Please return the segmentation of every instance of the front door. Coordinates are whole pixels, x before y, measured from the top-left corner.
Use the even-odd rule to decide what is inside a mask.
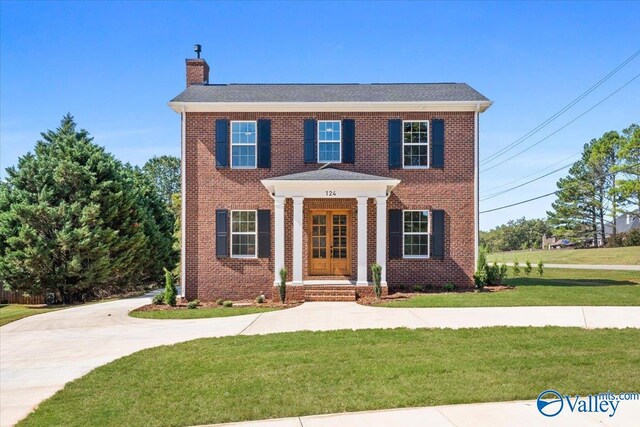
[[[309,236],[310,247],[309,268],[309,275],[329,275],[350,276],[350,263],[349,235],[350,216],[348,211],[342,210],[312,210],[310,213]]]

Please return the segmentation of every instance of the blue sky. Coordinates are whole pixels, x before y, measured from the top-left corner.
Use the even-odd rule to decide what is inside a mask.
[[[179,155],[179,118],[165,103],[184,88],[184,58],[192,56],[193,43],[203,44],[203,55],[211,66],[210,82],[467,82],[495,102],[481,117],[481,158],[486,157],[534,128],[640,49],[640,34],[637,30],[640,2],[577,3],[417,3],[338,3],[98,2],[0,2],[0,165],[3,171],[34,146],[40,132],[57,126],[61,117],[68,112],[104,146],[122,160],[140,165],[155,154]],[[619,130],[640,119],[640,77],[591,112],[521,156],[481,174],[481,193],[490,194],[493,188],[521,178],[580,151],[583,144],[609,130]],[[543,138],[588,109],[640,73],[639,56],[578,104],[522,144],[522,148]],[[482,230],[516,217],[543,217],[554,197],[480,216]],[[482,203],[480,209],[488,209],[553,191],[560,173]]]

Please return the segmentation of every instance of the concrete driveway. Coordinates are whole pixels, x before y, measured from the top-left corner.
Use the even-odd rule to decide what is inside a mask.
[[[0,327],[0,420],[2,426],[12,425],[27,415],[38,404],[62,388],[66,382],[76,379],[101,365],[143,349],[205,337],[215,337],[243,334],[261,334],[292,331],[407,327],[412,328],[435,327],[534,326],[569,326],[593,328],[611,327],[618,328],[629,327],[640,328],[640,307],[514,307],[468,308],[374,308],[351,303],[309,303],[287,310],[223,318],[186,320],[153,320],[132,318],[127,314],[130,310],[150,302],[150,296],[141,297],[77,307],[29,317]]]

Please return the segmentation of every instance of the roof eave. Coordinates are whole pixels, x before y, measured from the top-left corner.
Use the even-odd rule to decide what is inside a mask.
[[[186,112],[347,112],[414,112],[418,111],[433,112],[442,112],[446,111],[455,112],[462,111],[477,112],[483,112],[491,106],[493,102],[489,100],[479,101],[436,101],[414,102],[195,102],[171,101],[167,104],[177,113]]]

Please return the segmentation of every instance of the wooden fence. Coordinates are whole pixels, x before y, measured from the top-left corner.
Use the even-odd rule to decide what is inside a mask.
[[[19,304],[45,304],[45,296],[41,295],[31,296],[25,295],[21,292],[11,291],[6,291],[0,288],[0,303]]]

